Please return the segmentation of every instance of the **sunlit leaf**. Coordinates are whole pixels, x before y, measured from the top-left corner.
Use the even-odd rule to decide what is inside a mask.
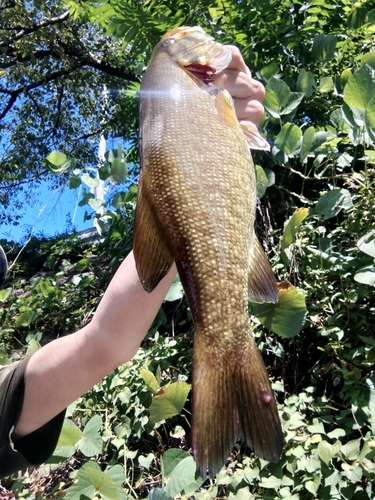
[[[284,81],[273,77],[269,81],[266,86],[266,96],[263,104],[269,114],[275,118],[279,118],[283,115],[287,115],[295,111],[302,100],[305,94],[297,92],[292,92],[288,86]]]
[[[360,250],[370,256],[374,258],[375,258],[375,229],[372,229],[358,240],[357,245]]]
[[[316,86],[316,81],[313,74],[309,71],[302,69],[299,73],[297,81],[297,89],[299,92],[303,92],[306,96],[307,97],[311,97],[314,92],[314,90]]]
[[[300,208],[296,210],[296,211],[286,224],[283,235],[281,241],[281,245],[283,249],[284,249],[291,245],[294,241],[297,233],[302,223],[309,214],[309,209],[305,208]]]
[[[276,136],[275,141],[275,146],[286,154],[290,154],[296,147],[299,141],[302,136],[302,131],[298,126],[291,123],[286,123],[282,128],[278,135]]]
[[[155,459],[153,458],[155,458],[153,453],[149,453],[147,456],[141,455],[138,457],[138,461],[141,466],[148,470],[149,470],[151,462]]]
[[[101,416],[95,415],[88,421],[85,427],[81,438],[78,444],[80,451],[87,457],[94,456],[102,452],[103,441],[101,437],[98,432],[102,424]]]
[[[166,295],[165,300],[168,302],[172,302],[176,300],[180,300],[183,297],[184,293],[182,285],[179,276],[177,275],[174,279],[174,280]]]
[[[358,283],[366,284],[371,286],[375,286],[375,264],[371,264],[371,265],[364,266],[358,269],[354,276],[355,281],[360,282]]]
[[[321,441],[318,445],[318,453],[320,458],[325,464],[329,465],[331,461],[337,454],[341,447],[341,442],[337,441],[333,444],[331,444],[326,441]]]
[[[144,368],[141,368],[140,373],[146,385],[148,390],[149,390],[153,393],[155,393],[159,390],[160,386],[156,378],[152,372],[151,371]]]
[[[173,497],[173,498],[188,487],[191,484],[196,482],[196,474],[197,472],[196,465],[192,456],[190,455],[179,462],[169,475],[166,484],[165,489],[166,493]],[[200,485],[202,482],[200,480]]]
[[[323,93],[331,91],[333,88],[333,80],[331,76],[326,76],[328,77],[324,77],[320,80],[319,87],[319,91]]]
[[[305,299],[304,295],[300,292],[292,285],[286,282],[278,283],[279,297],[278,303],[274,304],[269,303],[263,304],[259,304],[251,303],[251,312],[258,318],[260,322],[270,330],[285,338],[291,338],[298,334],[302,329],[304,325],[307,313]]]
[[[190,390],[190,385],[185,382],[175,382],[160,388],[155,394],[150,407],[150,422],[156,423],[176,415],[180,413],[185,403]]]
[[[303,163],[304,161],[313,149],[312,150],[312,145],[315,133],[315,128],[313,127],[309,127],[304,133],[301,146],[300,157],[301,162]]]
[[[366,110],[369,103],[374,96],[375,92],[375,69],[366,64],[351,76],[344,88],[344,101],[347,105],[352,106],[361,110]]]

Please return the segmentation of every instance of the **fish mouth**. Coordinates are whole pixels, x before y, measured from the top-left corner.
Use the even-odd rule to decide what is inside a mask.
[[[182,67],[185,69],[185,70],[192,74],[202,82],[208,85],[209,84],[213,82],[212,74],[213,76],[216,72],[215,68],[208,65],[205,65],[197,63],[193,63]]]
[[[212,81],[211,75],[219,72],[225,69],[231,63],[232,54],[230,49],[217,42],[200,27],[197,26],[193,27],[180,27],[172,30],[164,35],[158,45],[160,49],[161,47],[182,67],[193,74],[203,82],[208,83]]]

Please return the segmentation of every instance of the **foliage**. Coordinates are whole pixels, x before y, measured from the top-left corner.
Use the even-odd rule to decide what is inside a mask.
[[[106,110],[103,128],[127,139],[136,137],[136,84],[157,40],[169,28],[183,24],[200,24],[222,42],[238,44],[253,72],[266,85],[265,116],[261,129],[271,144],[271,154],[254,152],[259,193],[258,230],[280,282],[282,300],[276,307],[250,304],[256,339],[270,372],[277,398],[285,436],[284,455],[278,464],[267,464],[238,444],[214,482],[199,477],[189,450],[189,397],[187,393],[191,366],[192,324],[179,281],[175,282],[143,345],[133,361],[117,369],[71,407],[53,461],[58,464],[75,457],[74,469],[43,494],[43,498],[158,498],[299,499],[342,499],[369,500],[375,497],[375,344],[372,325],[375,319],[375,227],[375,151],[375,13],[370,2],[342,0],[332,4],[318,0],[303,2],[202,0],[191,5],[183,1],[143,2],[125,0],[69,2],[70,10],[63,23],[49,25],[69,44],[67,32],[92,34],[91,43],[77,45],[86,58],[102,44],[101,61],[132,72],[133,77],[110,82],[123,88],[110,96],[114,104]],[[121,145],[108,153],[98,172],[101,181],[122,183],[113,200],[98,200],[87,189],[81,201],[96,212],[96,223],[104,241],[85,245],[77,238],[62,237],[55,241],[33,240],[12,268],[11,277],[0,292],[2,360],[20,344],[33,350],[48,332],[72,332],[89,319],[111,275],[131,247],[135,195],[132,174],[137,167],[133,150],[126,154]],[[82,149],[70,150],[68,134],[57,143],[45,141],[33,157],[58,179],[68,179],[72,190],[82,184],[91,189],[98,180],[86,166],[92,166],[84,143]],[[39,28],[18,39],[29,48],[24,59],[15,39],[9,46],[8,58],[15,63],[6,75],[9,83],[30,85],[41,70],[36,34],[46,36]],[[96,97],[80,95],[80,99],[90,99],[84,120],[100,123],[98,111],[102,86],[107,81],[99,67],[91,74],[88,63],[77,69],[76,78],[86,75]],[[19,498],[33,498],[38,482],[25,478],[12,486]],[[52,71],[81,60],[60,47],[61,55]],[[36,23],[36,6],[17,6],[25,24],[25,9],[34,9],[29,23]],[[5,246],[11,263],[19,251],[8,242]],[[49,18],[41,1],[39,22]],[[20,111],[18,123],[26,127],[25,113]],[[61,16],[65,10],[58,5],[50,11]],[[51,102],[44,96],[41,105],[51,108]],[[26,98],[22,103],[30,112],[32,104]],[[18,179],[14,168],[8,182]],[[127,125],[120,124],[126,109]],[[4,9],[9,24],[11,10]],[[294,294],[298,303],[289,303]]]

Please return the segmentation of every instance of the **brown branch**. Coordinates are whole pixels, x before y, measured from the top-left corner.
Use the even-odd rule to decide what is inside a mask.
[[[0,42],[0,47],[5,47],[11,44],[10,43],[20,39],[24,36],[39,30],[39,29],[59,23],[65,20],[69,15],[70,10],[68,10],[59,16],[45,20],[35,24],[29,28],[24,28],[14,35],[7,40]]]
[[[0,115],[0,121],[2,120],[14,104],[19,96],[20,94],[29,92],[31,90],[63,76],[66,76],[70,74],[80,67],[84,66],[84,63],[80,63],[66,70],[55,71],[48,76],[38,81],[22,87],[12,91],[8,91],[0,88],[0,92],[9,94],[11,96],[9,100],[7,105]]]

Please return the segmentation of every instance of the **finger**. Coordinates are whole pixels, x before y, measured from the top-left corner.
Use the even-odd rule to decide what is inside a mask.
[[[253,79],[249,76],[241,72],[235,70],[227,69],[214,77],[215,85],[220,88],[224,88],[235,98],[245,98],[258,100],[260,102],[264,100],[265,92],[264,86],[259,82]]]
[[[228,45],[227,47],[231,50],[232,54],[232,58],[230,64],[228,65],[228,69],[232,69],[237,71],[242,72],[251,77],[251,74],[250,70],[246,65],[240,51],[236,46]]]
[[[234,105],[237,117],[240,122],[241,123],[253,129],[257,129],[262,120],[264,116],[264,107],[259,101],[255,100],[242,99],[234,98]]]

